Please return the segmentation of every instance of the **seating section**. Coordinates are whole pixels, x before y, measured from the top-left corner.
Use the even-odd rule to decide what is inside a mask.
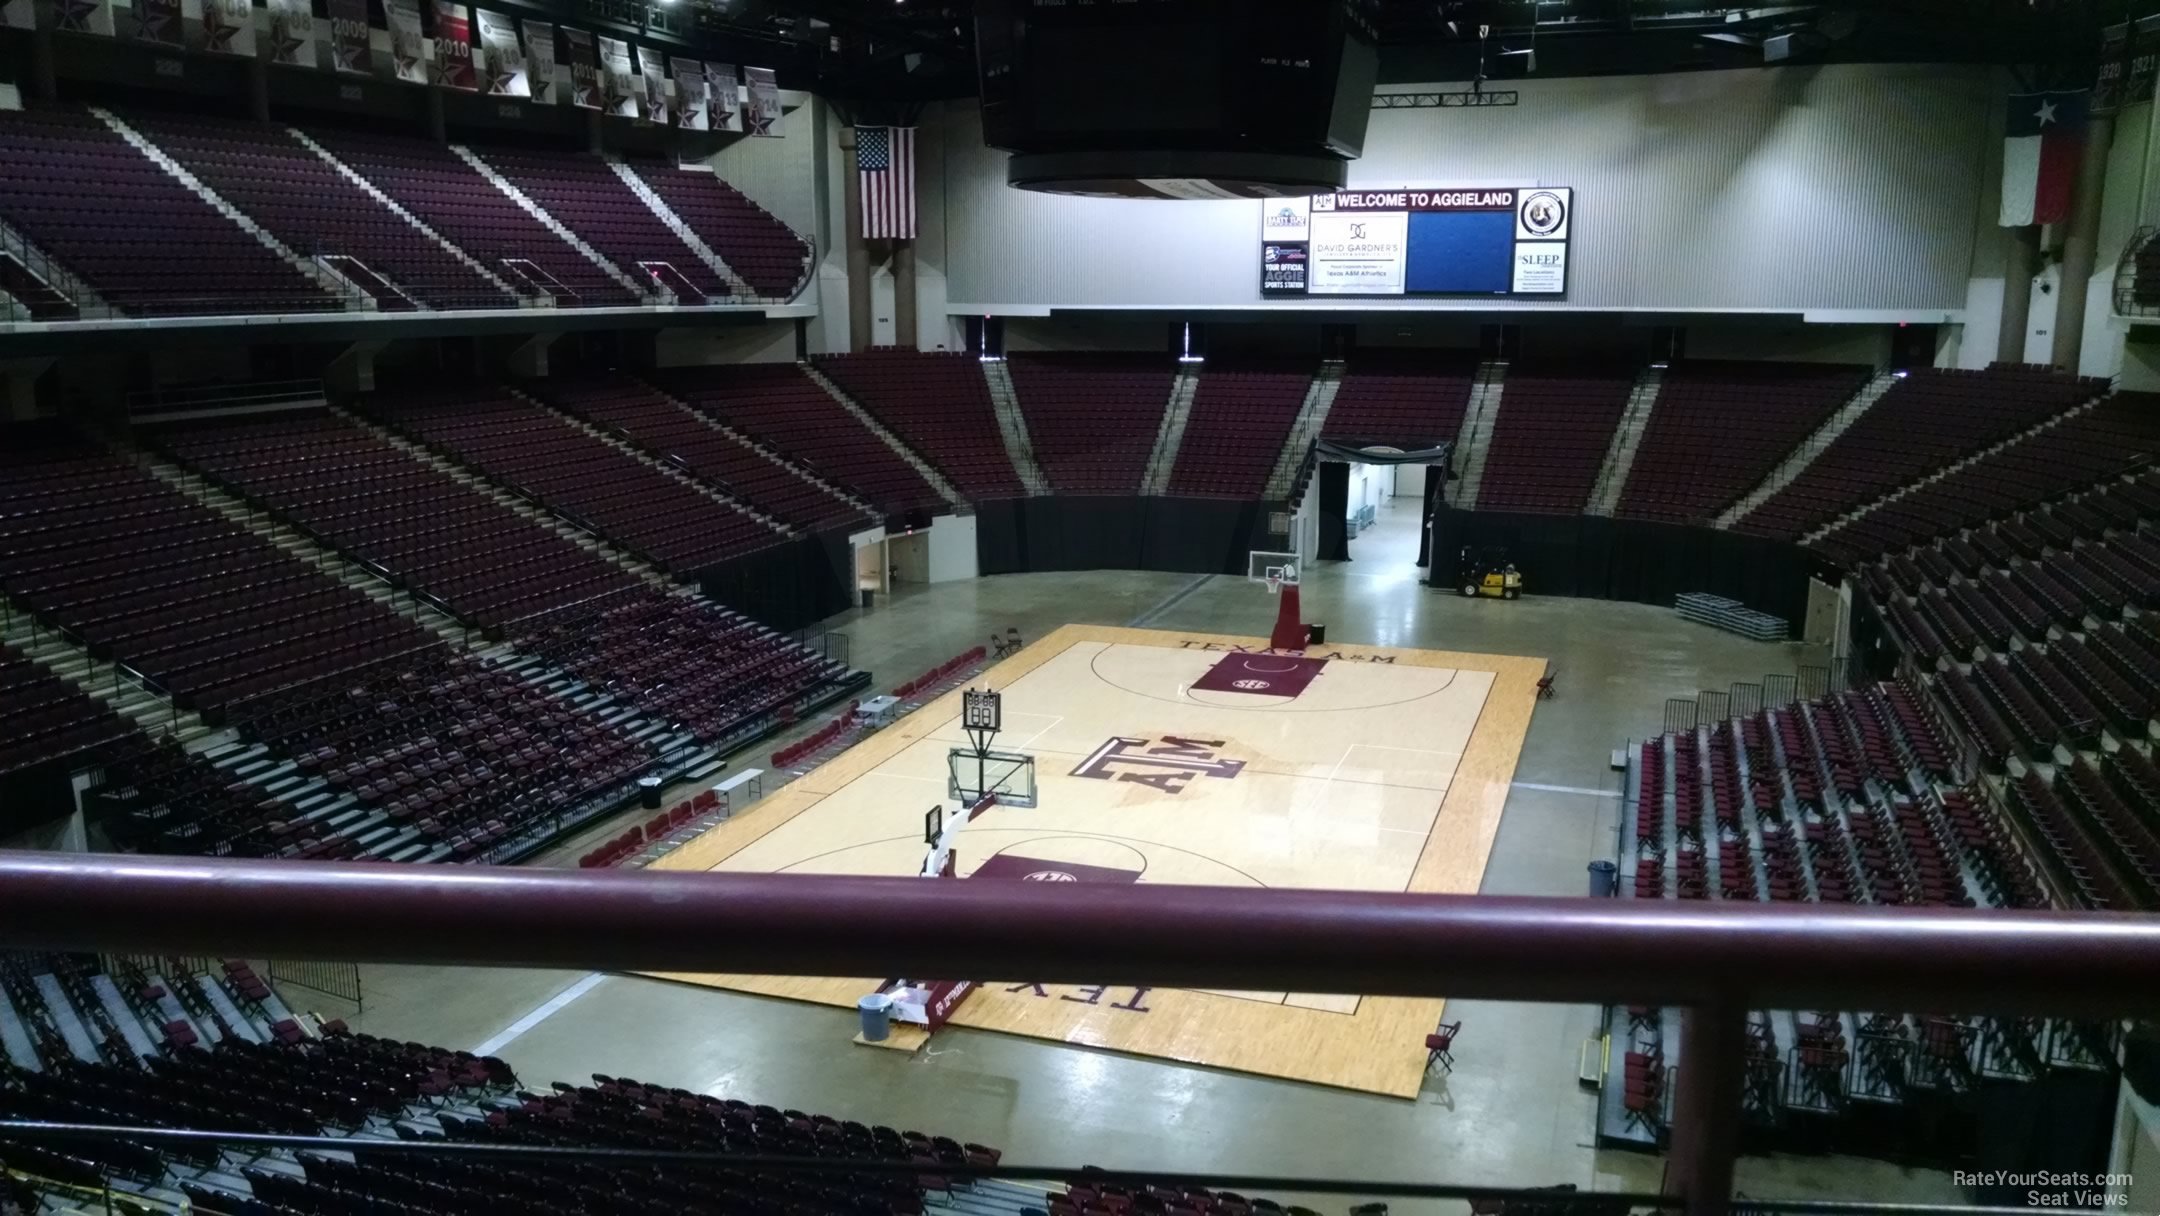
[[[1477,378],[1478,364],[1475,355],[1378,350],[1357,353],[1347,364],[1323,431],[1324,439],[1353,444],[1382,444],[1410,451],[1424,450],[1456,441]]]
[[[849,489],[890,516],[920,509],[943,510],[948,504],[919,473],[798,367],[791,364],[751,364],[670,369],[652,373],[653,384],[703,415],[774,448],[817,475]]]
[[[1309,360],[1247,361],[1211,360],[1201,375],[1168,484],[1168,493],[1177,496],[1256,499],[1262,495],[1312,383],[1315,365]]]
[[[689,575],[784,540],[782,532],[661,472],[541,408],[501,390],[448,390],[421,394],[378,394],[360,405],[366,413],[669,570]]]
[[[340,309],[342,303],[182,184],[93,115],[72,108],[0,112],[0,216],[124,315],[147,316],[314,312]]]
[[[638,282],[674,294],[683,304],[727,299],[732,293],[728,285],[597,156],[557,153],[532,153],[503,148],[483,148],[474,150],[523,193]]]
[[[778,219],[711,172],[678,168],[664,163],[625,160],[635,173],[687,226],[763,299],[791,300],[807,280],[813,258],[811,245]]]
[[[1631,754],[1620,864],[1627,881],[1620,893],[1643,899],[2042,909],[2054,906],[2017,830],[1992,804],[1983,786],[1959,783],[1949,735],[1933,716],[1926,693],[1903,681],[1891,681],[1728,717],[1647,741]],[[1835,1117],[1854,1095],[1892,1104],[1908,1101],[1907,1053],[1886,1045],[1942,1038],[1952,1046],[1913,1067],[1939,1068],[1969,1079],[1992,1056],[2032,1057],[2061,1028],[2011,1020],[1960,1022],[1931,1015],[1816,1010],[1755,1012],[1750,1019],[1744,1110],[1749,1118],[1777,1121],[1787,1109]],[[1601,1127],[1609,1136],[1641,1122],[1656,1128],[1655,1079],[1665,1067],[1686,1068],[1663,1031],[1665,1010],[1640,1006],[1615,1011],[1609,1027],[1629,1045],[1625,1097],[1601,1110]]]
[[[1913,484],[1931,473],[2070,410],[2104,390],[2105,382],[2063,375],[2049,369],[1999,365],[1984,371],[1918,369],[1889,391],[1815,459],[1799,476],[1739,522],[1742,531],[1796,540],[1862,504]]]
[[[1511,365],[1487,453],[1476,505],[1477,509],[1563,513],[1578,513],[1587,505],[1636,378],[1632,370],[1597,368],[1532,368]]]
[[[1012,1200],[1043,1192],[952,1178],[955,1167],[997,1165],[1002,1153],[985,1145],[603,1075],[532,1092],[501,1059],[352,1032],[339,1020],[314,1024],[242,961],[188,974],[175,959],[154,964],[86,956],[0,955],[0,996],[22,1016],[24,1061],[0,1060],[0,1118],[346,1138],[355,1152],[225,1156],[212,1146],[99,1138],[67,1141],[0,1139],[0,1158],[29,1176],[83,1193],[151,1191],[206,1213],[365,1213],[393,1216],[514,1210],[539,1216],[638,1211],[805,1212],[919,1216],[933,1197],[945,1211],[1020,1211]],[[401,1140],[445,1140],[535,1148],[632,1149],[901,1163],[910,1171],[780,1171],[672,1163],[664,1170],[585,1157],[499,1159],[365,1151],[365,1144]],[[1217,1195],[1206,1210],[1232,1216],[1285,1210],[1272,1202]],[[1086,1210],[1142,1211],[1144,1200],[1104,1207],[1089,1189]]]
[[[712,488],[797,527],[817,531],[859,527],[870,520],[835,493],[824,489],[790,466],[763,454],[731,437],[660,392],[625,375],[582,380],[539,382],[534,388],[552,404],[614,434],[698,478]]]
[[[243,727],[244,737],[293,760],[294,788],[254,789],[251,796],[192,809],[163,780],[145,780],[122,837],[125,845],[145,851],[320,859],[411,861],[497,861],[525,854],[572,826],[621,805],[635,794],[634,781],[656,765],[659,748],[502,668],[491,667],[441,645],[338,688],[259,703]]]
[[[381,309],[515,307],[518,302],[342,175],[279,126],[142,112],[127,114],[124,119],[216,192],[301,255],[335,259],[333,267],[370,294]]]
[[[294,684],[342,679],[434,641],[417,626],[173,490],[124,460],[78,448],[46,448],[12,454],[0,464],[0,589],[101,657],[127,664],[171,694],[178,705],[216,719],[232,707]]]
[[[2160,478],[2116,474],[2096,487],[1879,558],[1859,569],[1860,579],[1897,644],[1923,667],[1935,668],[1931,688],[1982,767],[2000,775],[2004,802],[2023,825],[2060,892],[2085,907],[2124,909],[2160,908],[2160,782],[2139,746],[2150,746],[2160,708],[2160,637],[2151,623],[2160,607],[2160,546],[2150,542],[2148,528],[2160,515]],[[2029,481],[2008,484],[2010,493],[2042,493],[2045,472],[2033,465]]]
[[[741,615],[701,597],[645,591],[601,600],[591,612],[565,613],[538,620],[509,639],[520,653],[544,660],[623,699],[649,715],[682,726],[710,745],[733,746],[771,726],[791,723],[802,707],[858,686],[866,679]]]
[[[527,212],[448,148],[432,142],[325,128],[309,128],[308,135],[423,222],[521,291],[537,297],[551,297],[558,307],[619,307],[639,304],[643,301]]]
[[[1835,560],[1849,564],[2004,517],[2076,489],[2108,483],[2128,469],[2160,457],[2160,394],[2123,392],[2107,396],[2093,408],[2046,429],[1830,531],[1814,547]],[[2120,511],[2102,518],[2121,519]],[[2104,501],[2090,509],[2107,509]]]
[[[897,348],[821,358],[817,365],[833,381],[954,484],[962,495],[976,501],[1019,497],[1025,492],[1008,456],[985,378],[977,359],[963,353],[927,353]]]
[[[1081,495],[1129,495],[1139,492],[1176,379],[1176,364],[1166,355],[1107,353],[1012,354],[1006,365],[1024,418],[1035,459],[1056,493]]]
[[[383,569],[392,579],[427,597],[461,619],[497,632],[519,620],[592,602],[605,595],[636,591],[640,585],[629,573],[428,466],[375,435],[328,413],[309,413],[262,420],[185,427],[159,432],[153,438],[180,458],[331,546]]]
[[[1902,682],[1887,682],[1806,702],[1770,708],[1644,743],[1633,776],[1635,897],[1860,902],[1933,906],[2045,907],[2006,826],[1981,814],[1971,791],[1954,786],[1950,747],[1920,693]]]
[[[1704,524],[1759,483],[1786,456],[1867,384],[1871,373],[1864,365],[1691,361],[1667,368],[1646,428],[1641,437],[1615,513],[1621,517]],[[1511,383],[1506,404],[1513,406]]]
[[[73,686],[9,647],[0,644],[0,776],[52,762],[66,762],[130,736],[134,726],[105,705],[82,694]]]

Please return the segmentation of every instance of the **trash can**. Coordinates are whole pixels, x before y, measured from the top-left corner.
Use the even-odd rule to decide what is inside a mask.
[[[1617,866],[1614,862],[1601,860],[1590,863],[1588,867],[1589,878],[1588,893],[1591,897],[1610,897],[1615,894],[1617,887]]]
[[[865,588],[860,591],[860,607],[864,610],[874,609],[875,589]]]
[[[637,784],[640,790],[642,808],[646,810],[659,810],[662,804],[662,794],[663,784],[661,778],[654,776],[646,776],[638,779]]]
[[[893,1002],[891,997],[883,993],[873,993],[861,997],[858,1002],[861,1036],[866,1042],[881,1042],[888,1038],[890,1033],[890,1013]]]
[[[1326,644],[1326,627],[1324,623],[1313,623],[1307,625],[1308,635],[1308,645],[1315,646]]]

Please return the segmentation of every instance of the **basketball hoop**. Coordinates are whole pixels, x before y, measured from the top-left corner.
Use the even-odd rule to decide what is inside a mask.
[[[1269,595],[1279,594],[1282,584],[1282,580],[1279,575],[1271,574],[1265,580]]]

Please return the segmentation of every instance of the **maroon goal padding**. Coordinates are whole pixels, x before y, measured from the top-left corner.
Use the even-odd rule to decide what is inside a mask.
[[[1327,660],[1280,654],[1248,654],[1228,654],[1193,684],[1193,690],[1242,693],[1253,695],[1295,698],[1321,673]]]

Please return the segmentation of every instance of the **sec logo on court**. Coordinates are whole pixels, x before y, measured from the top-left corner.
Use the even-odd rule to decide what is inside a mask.
[[[1239,679],[1232,682],[1233,687],[1240,690],[1255,691],[1266,690],[1272,686],[1270,681],[1255,679]]]

